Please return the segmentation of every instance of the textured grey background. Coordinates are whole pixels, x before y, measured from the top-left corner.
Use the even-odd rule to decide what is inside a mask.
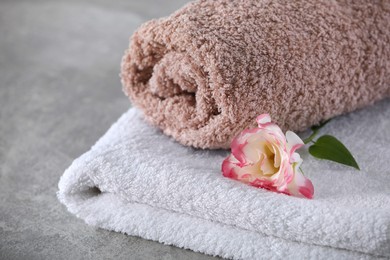
[[[167,15],[184,4],[186,0],[105,0],[15,1],[0,1],[0,259],[212,259],[204,255],[117,233],[91,228],[70,214],[56,199],[57,183],[64,170],[69,166],[72,160],[87,150],[130,105],[126,97],[122,94],[120,81],[118,76],[120,59],[128,43],[128,38],[141,23],[149,19]]]

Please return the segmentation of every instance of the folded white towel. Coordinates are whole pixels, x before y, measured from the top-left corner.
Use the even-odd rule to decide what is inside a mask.
[[[307,153],[299,151],[304,161],[302,168],[315,187],[315,196],[313,200],[302,199],[254,188],[222,176],[220,168],[227,151],[211,151],[197,150],[180,145],[143,122],[140,112],[133,108],[124,114],[90,150],[72,163],[60,180],[58,196],[61,202],[67,206],[68,210],[92,225],[133,235],[213,255],[238,259],[279,259],[283,258],[294,259],[326,257],[331,258],[371,258],[375,256],[390,256],[390,102],[385,100],[372,107],[335,119],[324,128],[324,132],[335,135],[350,149],[359,163],[361,171],[312,158]]]

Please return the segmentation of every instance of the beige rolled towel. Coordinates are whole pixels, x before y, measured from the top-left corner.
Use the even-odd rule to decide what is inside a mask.
[[[121,75],[125,93],[129,96],[134,105],[144,111],[146,119],[183,144],[203,148],[228,148],[231,140],[240,130],[255,126],[256,115],[269,112],[273,119],[285,130],[300,131],[323,120],[369,105],[376,101],[390,96],[390,0],[356,0],[205,0],[193,2],[166,18],[150,21],[141,26],[132,36],[129,48],[123,57]]]

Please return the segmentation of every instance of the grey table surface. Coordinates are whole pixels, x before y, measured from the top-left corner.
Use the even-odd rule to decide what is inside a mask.
[[[166,16],[183,5],[187,0],[100,0],[20,1],[0,1],[0,259],[211,259],[212,257],[142,239],[91,227],[67,212],[56,198],[57,184],[61,175],[74,159],[89,149],[117,118],[131,106],[122,92],[119,76],[119,66],[121,57],[128,44],[128,38],[141,23],[152,18]]]

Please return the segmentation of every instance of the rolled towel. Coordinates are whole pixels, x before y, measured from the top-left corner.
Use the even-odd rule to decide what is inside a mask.
[[[124,90],[135,106],[141,108],[149,122],[161,128],[164,133],[173,137],[182,144],[203,148],[228,148],[232,138],[241,130],[254,126],[256,116],[262,113],[269,113],[275,121],[284,130],[300,131],[323,120],[366,106],[390,95],[390,2],[386,0],[381,1],[353,0],[297,0],[293,1],[273,0],[204,0],[191,3],[167,18],[148,22],[132,35],[130,46],[123,57],[121,74]]]

